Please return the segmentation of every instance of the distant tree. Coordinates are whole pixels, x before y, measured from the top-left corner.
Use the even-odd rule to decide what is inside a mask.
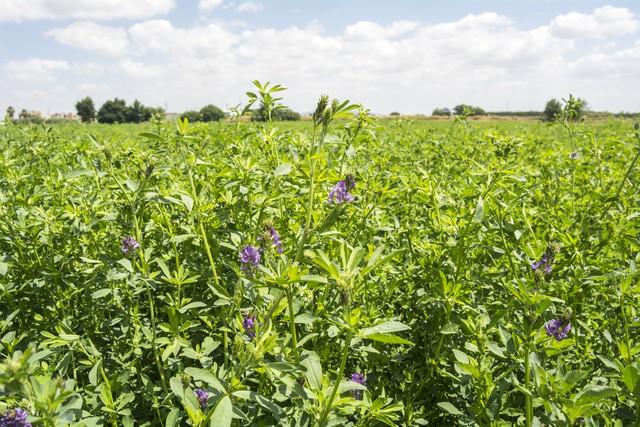
[[[390,116],[397,117],[395,116],[400,116],[400,113],[396,111],[394,111],[390,113]]]
[[[201,120],[205,122],[215,121],[219,121],[225,117],[225,113],[221,109],[214,105],[210,104],[203,107],[200,111]]]
[[[451,111],[450,109],[445,107],[446,108],[435,108],[432,113],[432,116],[449,116],[451,115]]]
[[[90,97],[87,96],[76,103],[75,108],[76,106],[77,115],[80,117],[81,121],[86,123],[94,121],[96,116],[96,113],[93,101]]]
[[[126,121],[132,123],[139,123],[150,120],[151,114],[148,110],[141,102],[136,99],[131,106],[127,107],[126,114]]]
[[[297,121],[301,119],[301,115],[299,113],[292,110],[288,108],[283,108],[281,109],[276,109],[273,113],[273,120],[280,121]]]
[[[278,108],[272,111],[271,118],[274,121],[296,121],[301,119],[301,115],[298,113],[288,108]],[[266,122],[268,118],[265,107],[261,105],[261,107],[253,111],[251,119],[253,121]]]
[[[548,101],[545,106],[544,113],[543,111],[544,120],[549,121],[555,121],[559,117],[562,112],[562,107],[561,102],[554,98]]]
[[[192,110],[188,110],[190,111],[186,111],[180,116],[181,120],[186,118],[190,123],[201,121],[201,116],[200,112]]]
[[[482,115],[486,114],[485,110],[481,108],[476,106],[472,106],[464,104],[460,104],[455,106],[453,110],[455,115],[464,115],[469,116]]]
[[[10,107],[7,107],[6,112],[5,119],[10,121],[14,120],[15,114],[15,110],[12,106],[8,106]]]
[[[97,119],[99,123],[124,123],[127,121],[128,109],[125,101],[117,98],[113,100],[109,100],[104,103],[100,108],[97,114]]]

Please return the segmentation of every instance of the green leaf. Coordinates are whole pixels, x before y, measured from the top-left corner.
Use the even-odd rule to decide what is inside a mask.
[[[117,261],[116,262],[125,268],[128,272],[133,273],[134,270],[133,269],[131,261],[128,259],[124,258]]]
[[[365,337],[366,339],[370,339],[372,340],[390,344],[400,344],[413,345],[412,342],[393,334],[370,334]]]
[[[198,380],[203,382],[208,385],[224,393],[226,390],[225,388],[218,378],[212,373],[203,369],[193,367],[185,368],[185,373],[191,376],[194,380]]]
[[[322,367],[319,358],[315,352],[308,352],[305,359],[301,361],[301,365],[306,368],[306,378],[311,387],[317,390],[321,389],[322,385]]]
[[[627,365],[623,370],[623,380],[625,384],[631,393],[636,393],[640,386],[640,375],[637,368],[632,365]]]
[[[217,403],[213,412],[210,418],[210,427],[227,427],[231,426],[232,419],[233,413],[233,408],[231,400],[228,395],[224,395]]]
[[[92,293],[92,298],[94,299],[98,299],[106,296],[110,294],[111,293],[111,289],[101,289]]]
[[[385,334],[402,331],[409,330],[410,327],[400,322],[396,321],[387,321],[380,324],[370,327],[362,329],[358,332],[360,336],[365,337],[375,334]]]
[[[292,165],[288,163],[280,163],[275,170],[274,175],[277,176],[282,176],[287,175],[291,172],[292,168]]]
[[[165,427],[176,427],[179,425],[180,413],[179,409],[174,407],[171,410],[167,416],[165,424]]]
[[[272,412],[273,415],[278,419],[284,415],[282,409],[276,404],[270,400],[265,397],[254,392],[250,390],[240,390],[232,393],[232,395],[243,399],[252,401],[258,403],[259,405]]]
[[[614,387],[590,384],[585,387],[575,398],[576,404],[580,406],[587,405],[591,404],[612,396],[616,396],[616,391]]]
[[[184,205],[190,213],[192,210],[194,205],[194,201],[193,198],[185,194],[181,194],[181,199]]]
[[[179,376],[175,376],[170,379],[170,386],[171,390],[175,396],[182,400],[184,391],[183,388],[182,380]]]
[[[453,349],[453,354],[457,361],[463,364],[469,364],[469,357],[463,352],[459,350],[455,349]]]
[[[4,276],[7,274],[8,270],[8,264],[3,262],[0,262],[0,276]]]
[[[437,405],[442,409],[448,413],[452,415],[457,415],[455,416],[463,415],[463,413],[459,410],[452,404],[448,402],[438,402]]]
[[[482,222],[484,215],[484,204],[482,196],[481,195],[478,199],[472,221],[475,223],[479,223]]]

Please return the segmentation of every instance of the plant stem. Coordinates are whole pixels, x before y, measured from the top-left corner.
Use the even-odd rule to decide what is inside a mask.
[[[319,422],[319,426],[324,427],[333,402],[338,391],[340,383],[343,377],[346,364],[348,358],[348,354],[352,337],[351,322],[351,306],[350,297],[345,297],[343,305],[346,323],[348,328],[343,349],[339,368],[332,392],[322,413]]]
[[[316,130],[314,126],[312,141],[309,154],[310,158],[310,178],[309,197],[307,202],[306,211],[307,215],[303,231],[298,242],[295,260],[296,262],[300,262],[303,252],[304,246],[307,240],[312,217],[315,188],[315,166],[316,166],[314,158],[316,146],[315,141]],[[327,131],[326,126],[323,126],[320,137],[319,144],[321,146],[324,140]]]
[[[319,427],[324,427],[326,424],[326,418],[327,418],[336,395],[339,388],[340,383],[343,376],[346,365],[350,343],[352,336],[351,330],[348,330],[345,341],[338,373],[332,392],[328,401],[322,413],[319,423]]]
[[[160,377],[162,387],[164,392],[168,394],[168,389],[166,383],[166,381],[160,360],[156,343],[156,332],[155,309],[153,302],[153,298],[150,289],[149,284],[145,283],[146,292],[149,305],[152,340],[151,344],[157,369]],[[136,238],[140,246],[138,250],[138,253],[140,261],[140,266],[145,277],[148,277],[148,268],[144,253],[144,244],[135,209],[132,207],[133,219],[135,228]]]
[[[221,290],[218,276],[217,272],[206,233],[203,222],[201,217],[202,213],[200,211],[197,220],[199,227],[200,233],[212,273],[214,282],[214,286],[222,295],[219,296],[225,296]],[[192,191],[193,199],[196,207],[200,209],[200,202],[196,192],[194,181],[191,173],[189,170],[189,178]]]
[[[289,319],[290,327],[290,331],[292,338],[292,346],[296,362],[300,361],[298,350],[297,336],[294,318],[292,283],[291,285],[290,283],[286,291],[288,303]]]
[[[524,367],[525,369],[525,387],[528,392],[531,393],[530,386],[530,346],[528,332],[527,335],[527,343],[525,347]],[[530,394],[525,394],[525,400],[526,426],[531,427],[532,423],[533,413],[532,398]]]

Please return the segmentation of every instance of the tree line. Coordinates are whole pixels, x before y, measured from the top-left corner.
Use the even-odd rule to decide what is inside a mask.
[[[154,114],[164,115],[164,109],[157,107],[149,107],[144,105],[136,99],[131,105],[127,105],[124,100],[117,98],[105,101],[100,108],[96,111],[93,100],[89,97],[85,97],[77,102],[75,106],[78,115],[82,122],[92,122],[97,120],[100,123],[141,123],[150,120]]]
[[[560,100],[554,98],[547,102],[543,111],[509,112],[511,111],[493,112],[486,112],[481,107],[464,104],[456,105],[452,110],[448,108],[435,108],[432,113],[432,116],[474,116],[487,115],[510,116],[540,116],[547,121],[555,121],[560,117],[567,106],[569,106],[572,112],[570,120],[579,120],[583,118],[588,108],[586,100],[580,98],[576,98],[570,95],[569,99],[563,100],[565,107]]]

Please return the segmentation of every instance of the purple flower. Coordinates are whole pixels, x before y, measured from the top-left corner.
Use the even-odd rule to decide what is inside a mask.
[[[362,385],[366,385],[367,382],[365,377],[364,374],[356,372],[351,375],[351,381]],[[353,390],[354,396],[356,400],[362,400],[362,390]]]
[[[129,256],[133,254],[140,246],[139,244],[133,236],[128,236],[124,238],[123,237],[121,251],[125,256]]]
[[[0,427],[32,427],[31,423],[28,423],[27,420],[28,415],[27,411],[21,408],[14,409],[8,410],[3,414],[5,415],[0,415]]]
[[[571,324],[568,319],[564,318],[557,318],[549,321],[545,323],[544,327],[548,336],[553,336],[557,342],[567,338],[569,333],[571,329]]]
[[[257,317],[246,314],[243,316],[243,320],[242,324],[245,331],[245,332],[249,338],[253,339],[255,336],[255,330],[254,330],[256,318]]]
[[[350,193],[351,190],[355,188],[355,179],[353,175],[347,175],[344,180],[338,182],[330,191],[328,197],[328,203],[333,204],[340,204],[352,201],[353,197]]]
[[[250,245],[248,245],[241,249],[240,254],[241,269],[246,273],[252,273],[258,266],[261,260],[261,256],[260,249]]]
[[[279,234],[275,228],[271,226],[268,230],[268,231],[270,238],[278,253],[281,254],[283,253],[283,247]]]
[[[194,390],[194,393],[198,399],[201,407],[203,411],[207,408],[207,402],[209,395],[208,391],[199,388]]]
[[[544,272],[548,274],[552,272],[552,267],[553,257],[549,257],[547,253],[545,253],[540,260],[535,262],[531,264],[531,268],[535,271],[538,271],[542,266],[544,270]]]
[[[580,156],[578,152],[572,152],[569,157],[570,157],[571,160],[575,160],[579,159]]]
[[[559,250],[558,246],[554,243],[550,243],[547,247],[540,260],[537,261],[531,264],[531,267],[534,272],[538,272],[547,274],[551,274],[553,266],[552,265],[555,259],[555,255]]]

